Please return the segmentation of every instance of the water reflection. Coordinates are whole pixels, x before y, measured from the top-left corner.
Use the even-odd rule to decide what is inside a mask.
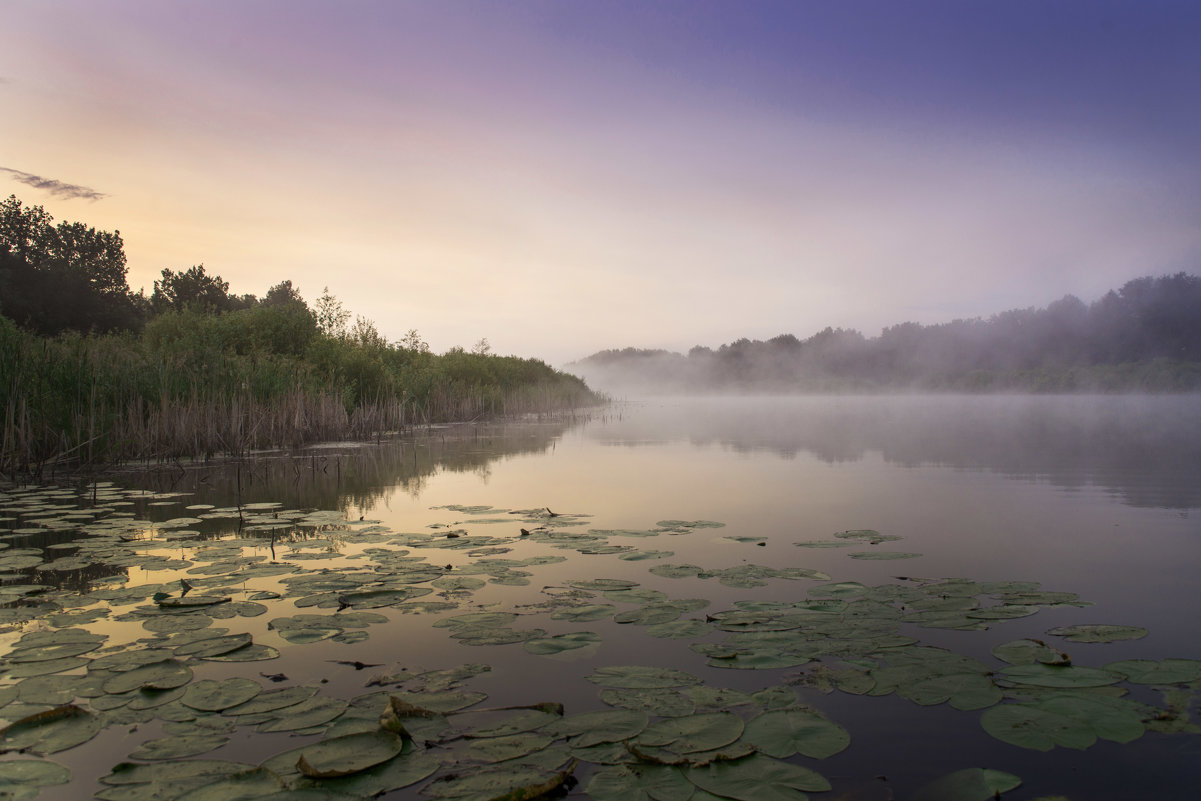
[[[547,453],[568,429],[584,422],[578,418],[506,423],[436,427],[411,436],[380,443],[334,443],[285,454],[267,454],[239,462],[214,463],[210,465],[170,466],[130,472],[118,477],[123,485],[153,492],[203,493],[217,504],[235,504],[240,493],[245,501],[275,500],[289,507],[347,510],[372,507],[398,490],[418,498],[432,477],[440,473],[474,474],[486,483],[494,462],[515,456]],[[159,512],[159,518],[177,515],[177,511]]]
[[[687,441],[699,446],[719,445],[737,452],[768,452],[790,460],[804,453],[828,463],[854,462],[876,451],[890,464],[911,467],[928,465],[991,471],[1012,478],[1042,481],[1064,488],[1100,486],[1131,506],[1187,510],[1201,507],[1201,396],[857,396],[853,397],[679,398],[628,404],[586,429],[586,436],[602,443],[635,447],[670,441]]]

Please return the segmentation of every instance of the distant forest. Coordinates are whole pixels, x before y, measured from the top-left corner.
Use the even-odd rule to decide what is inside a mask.
[[[415,329],[390,343],[367,318],[355,317],[327,290],[310,306],[289,279],[280,281],[260,297],[229,293],[229,284],[199,265],[179,270],[164,268],[150,295],[130,290],[121,232],[101,231],[78,222],[57,222],[40,206],[27,206],[12,195],[0,205],[0,474],[39,473],[48,465],[245,453],[251,449],[337,439],[374,437],[415,424],[575,408],[601,402],[578,377],[557,371],[539,360],[493,355],[487,339],[435,355]]]
[[[907,322],[884,329],[879,337],[869,338],[854,330],[827,328],[804,340],[787,333],[765,341],[742,339],[715,349],[694,346],[686,355],[664,350],[626,349],[601,351],[566,367],[603,391],[676,392],[816,392],[909,390],[971,392],[1016,391],[1052,392],[1127,391],[1181,392],[1201,390],[1201,276],[1179,273],[1168,276],[1139,278],[1087,305],[1071,294],[1043,308],[1014,309],[991,316],[930,325]]]

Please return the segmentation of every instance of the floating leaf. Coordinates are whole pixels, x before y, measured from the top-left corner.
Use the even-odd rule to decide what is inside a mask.
[[[19,750],[41,755],[45,755],[67,750],[88,741],[98,733],[102,727],[100,718],[74,705],[68,704],[21,718],[0,730],[0,749],[7,751]]]
[[[805,791],[819,792],[831,789],[829,782],[815,771],[760,755],[756,755],[733,762],[715,762],[703,767],[695,767],[688,770],[688,778],[698,787],[715,795],[740,801],[806,801]]]
[[[640,711],[663,717],[676,717],[690,715],[695,711],[695,703],[692,698],[674,690],[666,689],[606,689],[600,692],[601,699],[605,704],[635,711]]]
[[[445,692],[421,693],[403,692],[393,694],[395,698],[407,704],[433,712],[443,714],[457,711],[472,706],[488,697],[485,693],[474,691],[443,691]]]
[[[845,750],[850,745],[850,736],[844,728],[810,709],[783,709],[762,713],[747,723],[744,739],[759,751],[770,756],[783,759],[799,753],[812,758],[822,759]]]
[[[1063,654],[1038,640],[1024,639],[999,644],[992,649],[993,655],[1002,660],[1014,665],[1028,665],[1037,663],[1052,664],[1069,664],[1070,660]]]
[[[897,693],[921,705],[932,705],[949,702],[952,707],[962,710],[971,710],[982,709],[1001,702],[1003,695],[1000,689],[992,682],[988,676],[977,673],[959,673],[932,677],[900,688]]]
[[[701,680],[694,675],[675,669],[646,666],[610,666],[599,668],[586,679],[601,686],[624,689],[636,689],[665,688],[701,684]]]
[[[378,730],[333,738],[302,748],[297,759],[296,767],[303,775],[316,778],[332,778],[345,776],[362,771],[388,761],[400,753],[403,747],[402,738],[390,732]]]
[[[1079,721],[1052,711],[1025,704],[1006,704],[989,708],[982,714],[981,723],[986,732],[998,739],[1016,746],[1041,751],[1049,751],[1056,745],[1084,750],[1095,742],[1096,737],[1089,727]]]
[[[591,778],[585,788],[585,792],[596,801],[687,801],[693,796],[695,788],[680,768],[662,766],[640,765],[629,765],[597,771]]]
[[[1126,660],[1109,663],[1103,669],[1125,675],[1130,682],[1137,684],[1160,685],[1194,682],[1201,679],[1201,660],[1183,659],[1166,659],[1161,661],[1143,660]]]
[[[221,747],[229,741],[228,737],[218,734],[191,734],[165,737],[144,742],[130,754],[130,758],[146,760],[168,760],[200,755]]]
[[[425,792],[437,798],[451,799],[455,801],[522,801],[536,798],[549,792],[564,783],[571,774],[571,767],[563,771],[555,772],[524,766],[517,766],[472,772],[468,775],[455,775],[440,777],[426,786]]]
[[[42,787],[65,784],[70,781],[70,772],[66,767],[46,760],[16,759],[0,762],[0,798],[15,800],[32,799],[38,795]]]
[[[735,741],[741,736],[744,726],[742,719],[730,712],[713,712],[662,720],[648,726],[638,737],[638,744],[664,748],[680,754],[718,749]]]
[[[1098,624],[1082,624],[1051,629],[1048,633],[1074,642],[1089,643],[1103,643],[1126,640],[1139,639],[1146,636],[1149,632],[1144,628],[1133,626]]]
[[[249,679],[236,677],[219,681],[213,680],[202,680],[194,682],[189,686],[180,701],[184,706],[201,711],[220,711],[247,702],[263,691],[259,682]]]
[[[604,743],[620,742],[631,738],[642,732],[648,724],[649,718],[645,712],[622,710],[604,710],[578,714],[566,717],[554,724],[550,731],[558,735],[572,738],[571,745],[575,748],[585,748]]]
[[[542,750],[553,742],[553,738],[547,735],[524,732],[511,735],[473,740],[466,749],[465,757],[473,761],[492,763],[521,758]]]
[[[617,607],[611,604],[589,604],[580,606],[559,609],[552,613],[550,617],[557,620],[566,620],[576,622],[586,622],[610,617],[617,611]]]
[[[952,773],[926,785],[919,789],[914,797],[914,801],[990,801],[997,798],[1003,793],[1014,789],[1022,784],[1019,777],[1001,771],[978,768],[969,768]]]
[[[566,633],[544,638],[538,638],[526,640],[523,645],[526,651],[538,655],[556,655],[568,651],[584,648],[598,644],[601,640],[600,636],[592,632],[584,631]]]
[[[917,558],[923,555],[919,553],[907,552],[872,551],[870,552],[854,552],[849,554],[849,558],[860,560],[897,560]]]
[[[1012,666],[1001,671],[1001,677],[1016,684],[1056,688],[1071,688],[1098,687],[1116,684],[1124,678],[1123,674],[1096,668],[1036,663],[1034,664]]]

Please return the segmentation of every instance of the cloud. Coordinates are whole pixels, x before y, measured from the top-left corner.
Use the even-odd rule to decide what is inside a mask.
[[[17,181],[47,192],[56,198],[98,200],[109,196],[90,188],[63,182],[56,179],[48,178],[5,167],[0,167],[0,171],[10,173]]]

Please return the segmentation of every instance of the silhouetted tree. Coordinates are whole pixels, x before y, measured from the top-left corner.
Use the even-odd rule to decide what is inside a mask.
[[[40,206],[25,206],[14,195],[0,202],[0,296],[0,312],[21,325],[44,335],[52,335],[64,330],[99,331],[139,328],[144,320],[143,307],[130,292],[126,279],[126,258],[120,233],[101,231],[78,222],[63,222],[53,226],[53,217]]]

